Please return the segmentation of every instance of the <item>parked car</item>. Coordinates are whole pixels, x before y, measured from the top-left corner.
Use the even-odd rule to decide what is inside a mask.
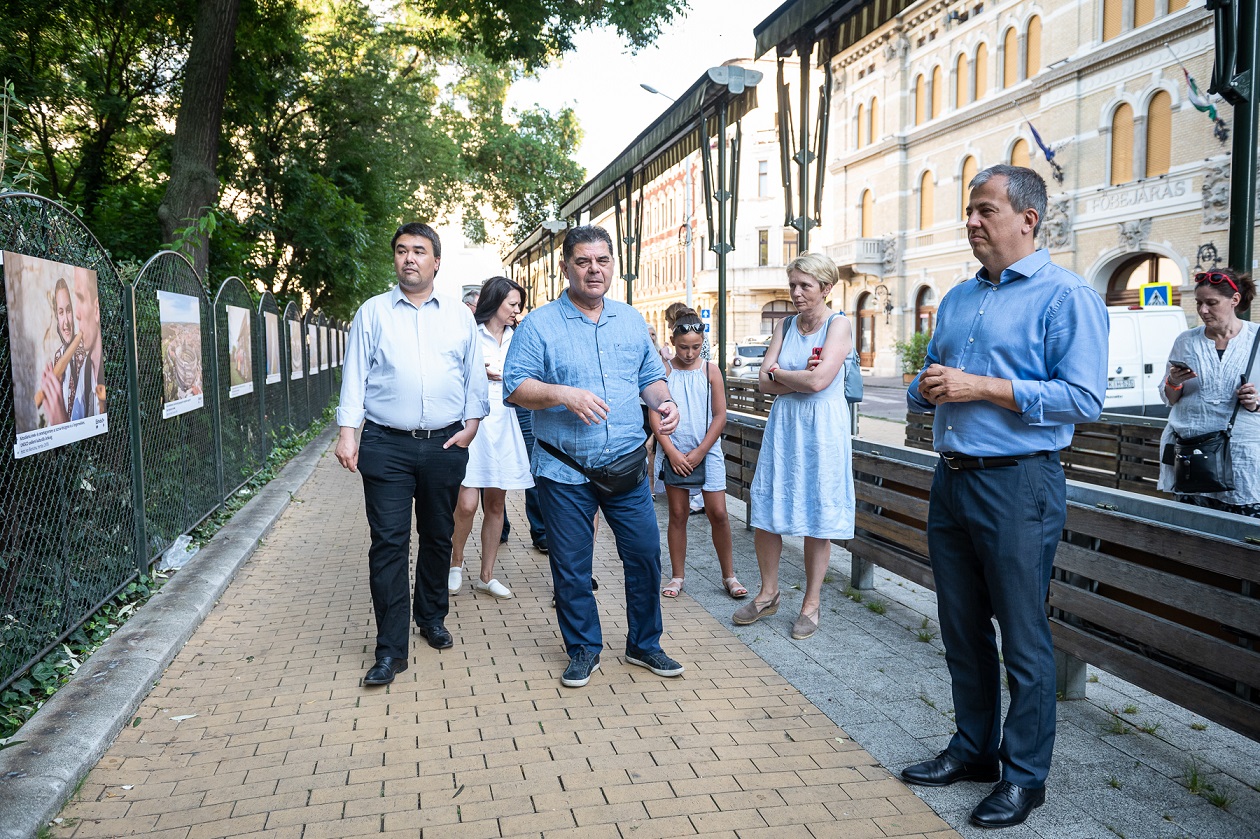
[[[754,343],[742,343],[736,346],[734,354],[729,362],[728,373],[729,377],[741,379],[757,379],[762,361],[768,349],[768,342],[760,340]]]
[[[1178,306],[1149,306],[1143,309],[1108,306],[1109,324],[1108,383],[1103,407],[1106,412],[1165,417],[1168,413],[1159,396],[1159,385],[1163,378],[1170,350],[1175,338],[1187,329],[1186,312]]]

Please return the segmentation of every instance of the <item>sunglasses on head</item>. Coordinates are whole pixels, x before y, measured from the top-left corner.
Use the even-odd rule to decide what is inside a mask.
[[[676,335],[687,332],[702,333],[704,328],[702,323],[685,323],[683,324],[676,324],[672,330],[672,334]]]
[[[1206,281],[1213,285],[1217,285],[1223,283],[1227,283],[1235,292],[1239,292],[1238,287],[1234,281],[1228,274],[1217,271],[1197,273],[1195,277],[1195,283],[1200,284]]]

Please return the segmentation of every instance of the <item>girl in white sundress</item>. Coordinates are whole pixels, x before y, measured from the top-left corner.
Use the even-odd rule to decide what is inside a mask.
[[[503,404],[502,381],[503,362],[511,342],[512,328],[521,312],[525,294],[520,285],[504,277],[493,277],[484,284],[474,313],[489,381],[490,414],[482,421],[469,449],[467,467],[456,508],[451,565],[448,577],[448,592],[454,594],[461,589],[465,549],[480,497],[483,511],[480,574],[472,584],[474,591],[502,599],[512,598],[512,591],[492,576],[504,520],[506,491],[533,487],[526,448],[515,411]]]
[[[675,353],[667,367],[669,391],[680,411],[680,423],[671,436],[659,436],[653,474],[664,479],[669,507],[667,538],[671,564],[671,578],[662,591],[663,597],[676,598],[683,588],[687,542],[690,484],[702,491],[725,590],[735,599],[747,596],[747,590],[734,575],[732,539],[725,498],[726,476],[720,440],[726,421],[726,404],[723,382],[718,367],[702,359],[703,325],[693,310],[687,309],[678,315],[671,328],[671,340]],[[659,429],[659,417],[653,411],[648,416],[654,432]]]

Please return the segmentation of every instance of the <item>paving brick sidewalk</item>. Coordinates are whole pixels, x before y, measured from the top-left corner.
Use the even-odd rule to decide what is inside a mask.
[[[455,598],[448,624],[457,645],[439,654],[413,635],[411,667],[388,688],[363,689],[358,682],[372,660],[374,631],[364,558],[368,544],[360,481],[327,457],[234,583],[61,814],[53,837],[332,837],[375,835],[439,837],[664,837],[683,836],[866,837],[957,836],[937,815],[689,596],[665,604],[666,649],[689,668],[681,679],[662,679],[625,663],[620,654],[625,628],[620,572],[606,528],[597,549],[601,612],[607,644],[602,669],[585,689],[568,690],[557,682],[567,661],[554,620],[546,561],[522,542],[523,527],[501,551],[497,574],[518,596],[504,603],[465,592]]]

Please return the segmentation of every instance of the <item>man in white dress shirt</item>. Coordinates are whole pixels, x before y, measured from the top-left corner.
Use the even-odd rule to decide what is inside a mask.
[[[409,631],[407,598],[413,506],[419,541],[411,614],[421,634],[434,649],[448,649],[454,642],[443,623],[448,611],[447,572],[452,548],[453,514],[468,458],[467,449],[489,409],[487,381],[474,317],[460,299],[435,293],[434,281],[441,259],[441,241],[429,225],[413,222],[399,227],[392,242],[398,286],[365,302],[356,314],[348,337],[337,420],[341,430],[335,456],[345,468],[362,473],[372,543],[369,552],[369,577],[377,627],[375,662],[363,679],[365,685],[387,685],[408,666]],[[354,435],[362,422],[361,442]]]

